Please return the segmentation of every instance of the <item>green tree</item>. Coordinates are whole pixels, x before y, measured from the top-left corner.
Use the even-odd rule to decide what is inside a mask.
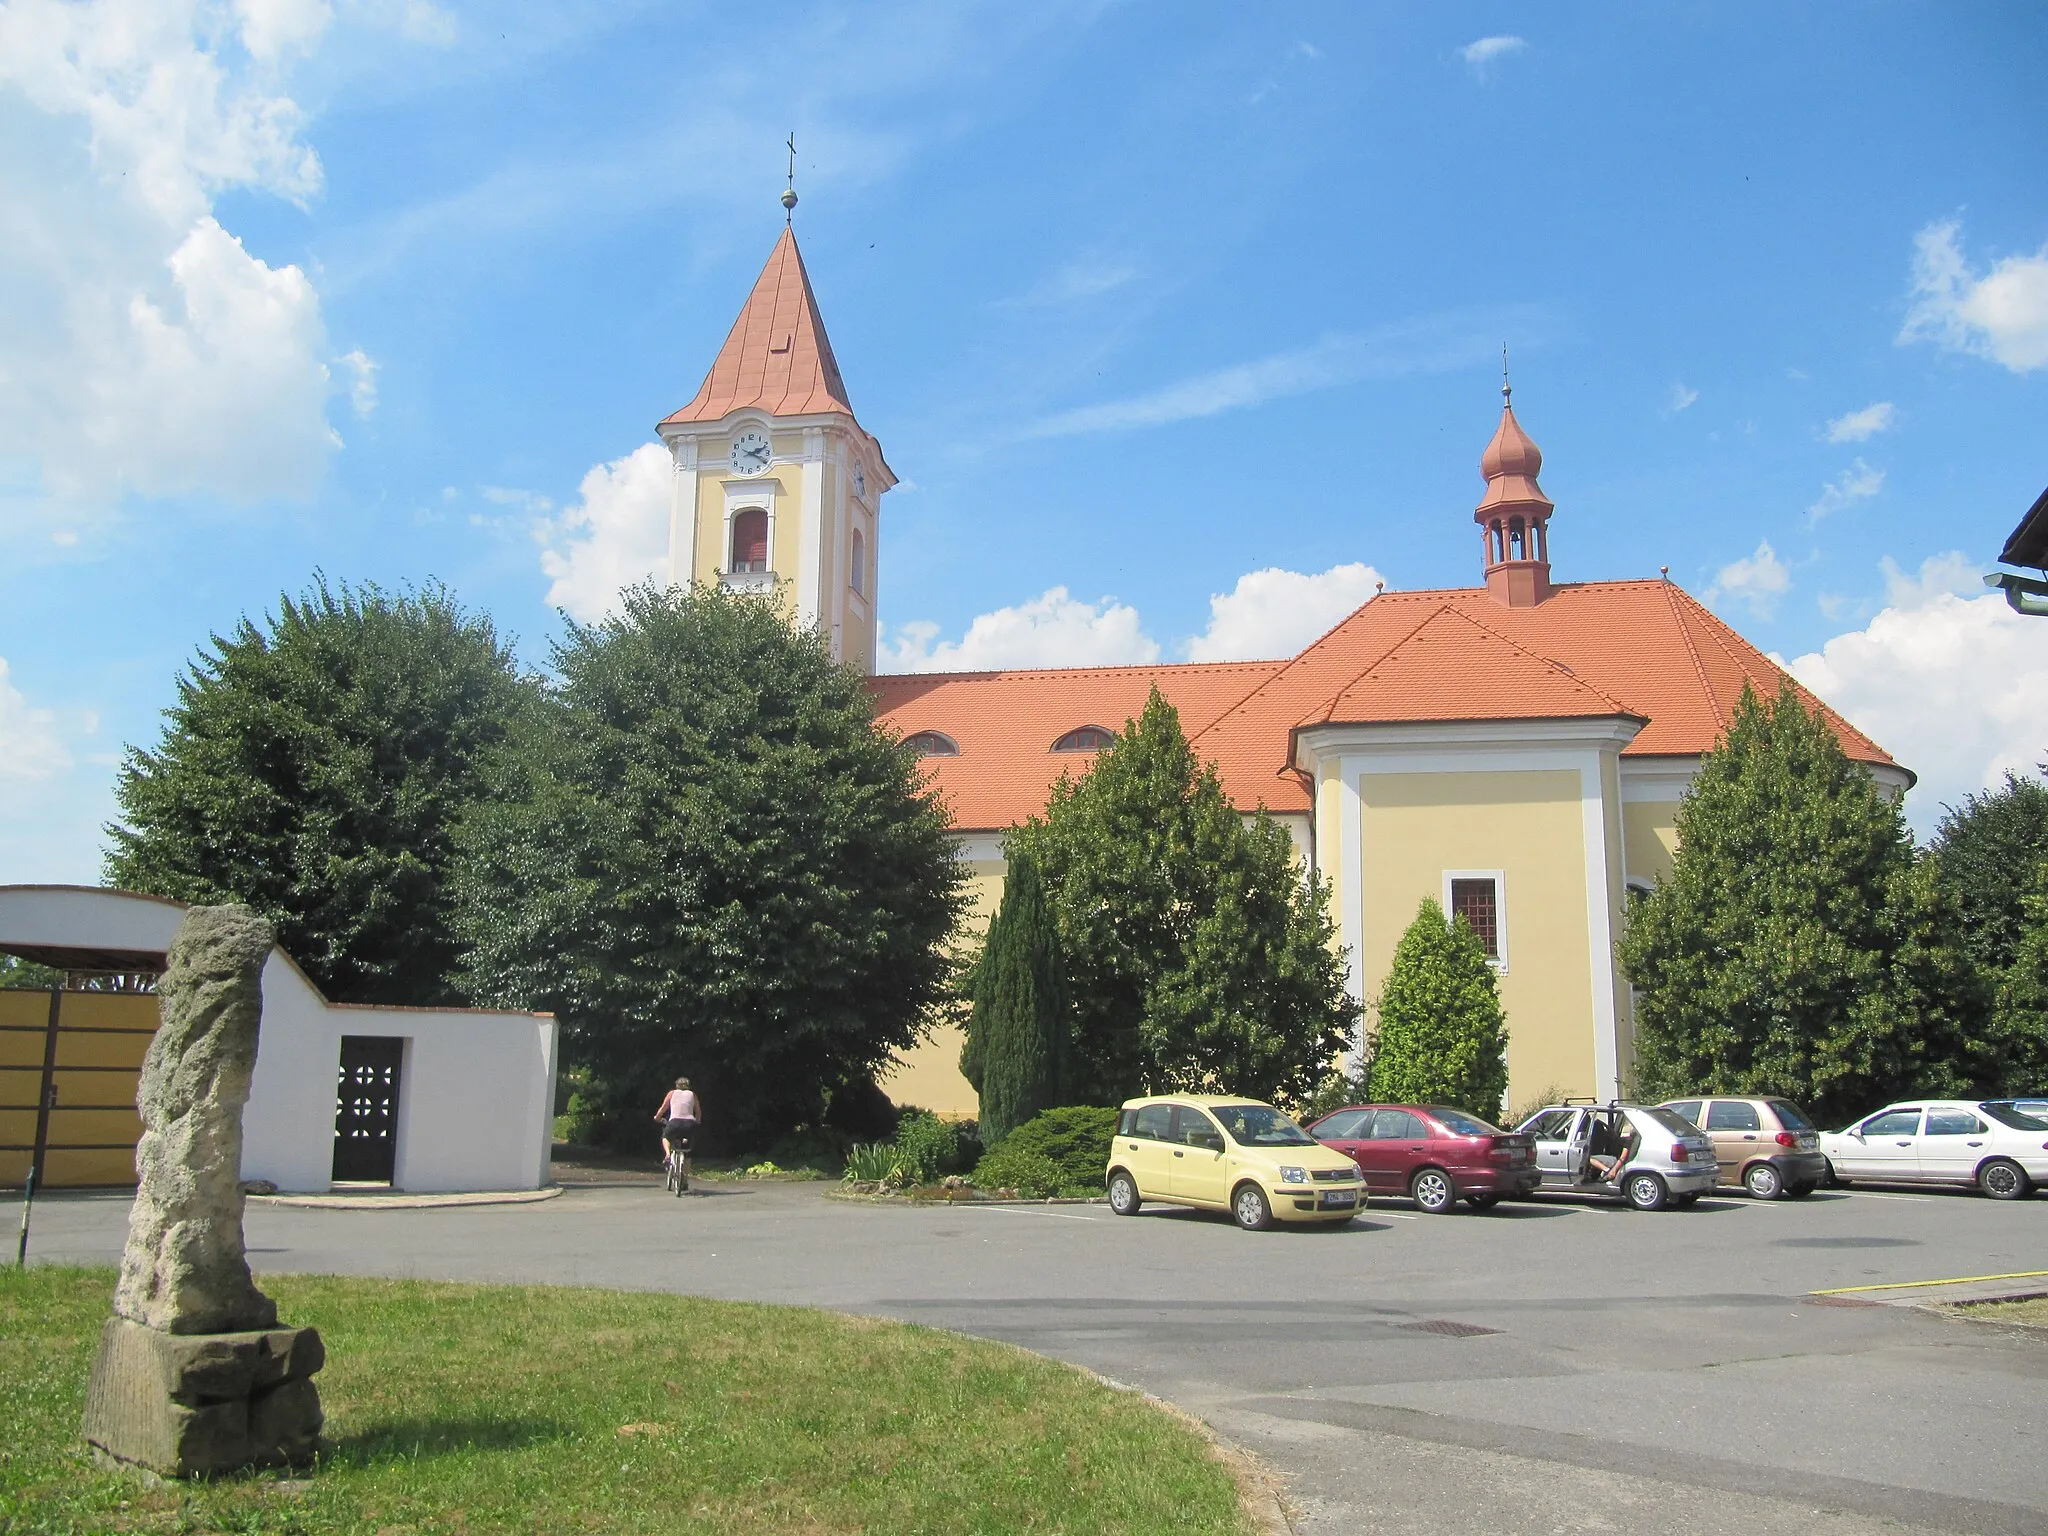
[[[0,953],[0,988],[43,989],[63,986],[64,972],[4,953]]]
[[[1637,994],[1637,1067],[1642,1091],[1655,1098],[1702,1092],[1781,1094],[1803,1102],[1825,1119],[1842,1119],[1898,1093],[1958,1091],[1985,1070],[1968,1026],[1982,1002],[1959,944],[1958,915],[1929,862],[1917,859],[1900,810],[1863,767],[1847,759],[1830,725],[1786,683],[1769,703],[1746,688],[1725,736],[1705,758],[1677,816],[1679,846],[1672,875],[1633,908],[1619,954]]]
[[[459,953],[448,923],[453,824],[484,788],[484,763],[540,695],[485,617],[468,613],[440,586],[390,595],[373,585],[333,588],[318,577],[302,599],[282,598],[275,619],[243,620],[228,637],[216,635],[177,682],[177,695],[156,750],[129,749],[115,789],[123,821],[111,827],[104,876],[113,885],[196,902],[247,901],[272,922],[283,946],[334,1000],[428,1005],[465,1001],[450,979]]]
[[[1399,942],[1376,1004],[1378,1020],[1368,1078],[1370,1098],[1378,1102],[1448,1104],[1494,1120],[1500,1115],[1507,1087],[1506,1030],[1495,977],[1480,939],[1462,917],[1448,921],[1436,900],[1426,898]]]
[[[2002,1074],[1995,1092],[2034,1095],[2048,1089],[2048,857],[2036,864],[2033,879],[2021,899],[2021,924],[2011,960],[1996,979],[1994,1022]]]
[[[979,1096],[979,1127],[983,1145],[992,1147],[1033,1116],[1062,1102],[1069,1028],[1063,966],[1058,937],[1036,866],[1029,855],[1018,851],[1009,859],[1001,902],[975,967],[972,1006],[962,1064]]]
[[[1967,797],[1961,806],[1947,808],[1930,845],[1943,879],[1957,895],[1965,924],[1964,940],[1974,961],[1992,978],[2000,977],[2012,962],[2028,922],[2022,909],[2043,860],[2048,860],[2048,780],[2008,774],[2002,787]]]
[[[706,1100],[705,1134],[715,1142],[755,1147],[874,1097],[872,1076],[892,1052],[915,1042],[951,980],[945,945],[964,906],[943,805],[922,787],[915,755],[876,730],[866,680],[830,659],[816,634],[795,632],[771,604],[716,589],[628,591],[619,614],[594,627],[571,624],[553,652],[558,676],[546,722],[503,756],[496,797],[475,807],[460,831],[457,925],[470,946],[462,975],[477,995],[507,1005],[555,1010],[565,1022],[565,1054],[586,1073],[579,1132],[614,1145],[643,1143],[658,1095],[677,1074],[690,1075]]]
[[[1213,765],[1199,762],[1173,709],[1155,689],[1142,713],[1079,781],[1062,776],[1043,815],[1012,831],[1009,847],[1034,861],[1045,882],[1066,963],[1072,1030],[1067,1097],[1110,1104],[1143,1090],[1219,1091],[1295,1099],[1308,1097],[1345,1044],[1358,1012],[1346,993],[1325,881],[1304,877],[1285,830],[1261,810],[1248,819],[1228,802]]]

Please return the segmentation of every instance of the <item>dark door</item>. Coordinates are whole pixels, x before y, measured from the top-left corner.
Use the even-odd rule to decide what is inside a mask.
[[[332,1179],[349,1182],[391,1182],[395,1169],[396,1129],[404,1040],[398,1037],[343,1036],[341,1046]]]

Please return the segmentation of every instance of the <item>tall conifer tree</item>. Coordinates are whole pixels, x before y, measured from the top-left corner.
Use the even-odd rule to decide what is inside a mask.
[[[1069,1026],[1060,946],[1037,869],[1029,854],[1018,853],[1009,863],[1001,906],[977,966],[969,1038],[978,1057],[981,1136],[990,1147],[1044,1109],[1061,1105]]]

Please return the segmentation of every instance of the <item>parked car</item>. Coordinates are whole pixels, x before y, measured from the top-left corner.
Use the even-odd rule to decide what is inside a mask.
[[[1534,1138],[1542,1190],[1621,1197],[1642,1211],[1691,1205],[1718,1185],[1718,1166],[1711,1143],[1697,1126],[1664,1108],[1617,1102],[1600,1105],[1589,1101],[1549,1107],[1530,1117],[1518,1130]],[[1616,1157],[1626,1138],[1634,1141],[1634,1150],[1616,1178],[1600,1178],[1594,1160]]]
[[[1922,1099],[1890,1105],[1840,1132],[1822,1133],[1819,1139],[1831,1182],[1974,1184],[1986,1195],[2007,1200],[2027,1197],[2037,1183],[2048,1179],[2048,1121],[2020,1111],[2015,1100],[1985,1101]]]
[[[1757,1199],[1800,1198],[1809,1194],[1825,1180],[1827,1163],[1820,1151],[1817,1126],[1794,1102],[1779,1098],[1718,1096],[1671,1101],[1660,1106],[1699,1126],[1713,1146],[1723,1181],[1744,1186]]]
[[[1367,1197],[1357,1166],[1347,1157],[1320,1144],[1280,1109],[1260,1102],[1220,1096],[1176,1095],[1133,1099],[1124,1103],[1104,1174],[1110,1208],[1118,1215],[1135,1215],[1146,1200],[1230,1212],[1241,1228],[1260,1230],[1279,1222],[1343,1223],[1365,1206]]]
[[[1357,1164],[1369,1192],[1412,1196],[1419,1210],[1433,1214],[1449,1211],[1461,1199],[1477,1211],[1490,1208],[1504,1198],[1527,1195],[1540,1184],[1533,1138],[1508,1132],[1464,1111],[1436,1104],[1349,1106],[1322,1117],[1306,1128],[1314,1138],[1350,1157]]]

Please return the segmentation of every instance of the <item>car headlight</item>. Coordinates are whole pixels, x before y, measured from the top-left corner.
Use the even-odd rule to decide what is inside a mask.
[[[1297,1166],[1282,1166],[1279,1170],[1281,1181],[1286,1183],[1295,1184],[1308,1182],[1308,1174],[1304,1168]]]

